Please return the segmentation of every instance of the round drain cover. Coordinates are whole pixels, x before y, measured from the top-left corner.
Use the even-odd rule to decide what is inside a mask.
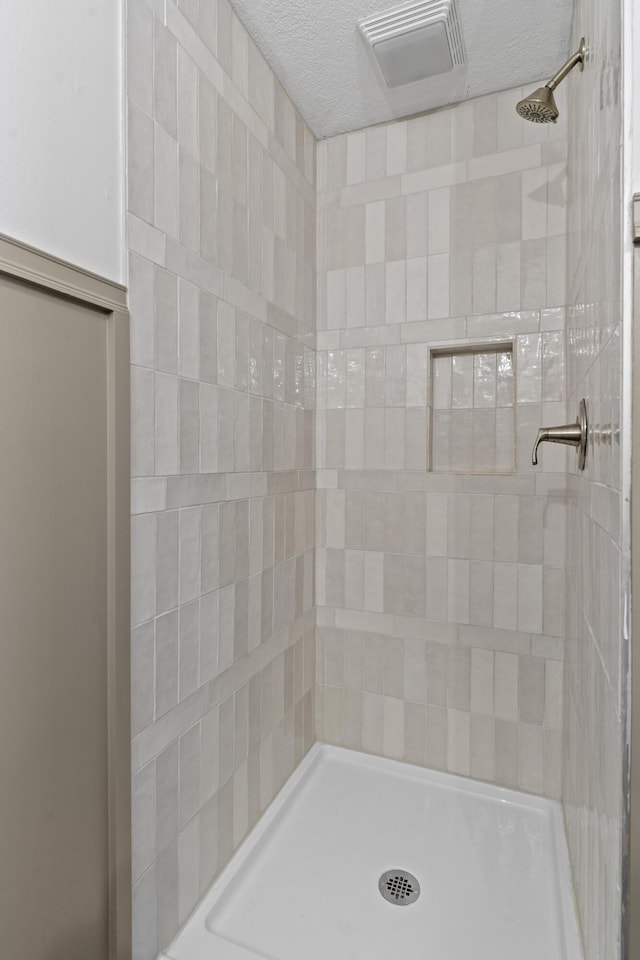
[[[385,871],[381,876],[378,884],[380,892],[385,900],[395,905],[408,905],[415,902],[420,894],[420,886],[417,878],[407,871],[399,869]]]

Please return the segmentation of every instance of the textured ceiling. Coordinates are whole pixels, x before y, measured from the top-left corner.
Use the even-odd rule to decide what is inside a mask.
[[[399,5],[397,0],[230,0],[234,8],[317,137],[322,138],[535,81],[553,75],[568,55],[573,0],[457,0],[467,54],[467,67],[457,79],[452,73],[392,92],[383,89],[365,49],[357,24],[361,18]]]

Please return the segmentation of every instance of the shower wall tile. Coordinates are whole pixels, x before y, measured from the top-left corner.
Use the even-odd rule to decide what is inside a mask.
[[[316,450],[318,471],[316,577],[318,612],[318,736],[337,743],[559,797],[561,780],[559,683],[564,646],[564,555],[566,451],[545,448],[539,469],[531,466],[531,447],[540,424],[565,421],[565,302],[566,136],[560,124],[552,129],[521,123],[513,108],[522,91],[515,90],[405,121],[318,143],[318,297]],[[497,363],[496,343],[510,345],[513,364]]]
[[[562,674],[562,662],[539,657],[504,653],[479,647],[430,641],[414,636],[408,639],[358,630],[321,626],[318,631],[318,656],[319,708],[324,714],[324,736],[339,744],[486,779],[542,793],[546,774],[550,783],[559,784],[559,753],[550,746],[545,750],[545,738],[555,732],[559,736],[561,717],[551,702],[557,703],[557,690]],[[436,764],[426,751],[432,732],[429,727],[429,716],[440,707],[439,737],[444,733],[449,752],[441,753]],[[507,765],[499,743],[505,720],[509,723],[513,739],[512,760]],[[384,718],[382,743],[372,747],[371,710]],[[356,668],[353,672],[344,670],[344,664],[355,659],[357,663],[379,664],[378,671]],[[523,649],[529,649],[530,638],[522,636]],[[345,704],[349,704],[349,729],[346,725]],[[394,682],[393,673],[401,668],[404,672]],[[500,774],[501,767],[508,770],[506,777]],[[405,724],[397,722],[404,715]]]
[[[626,199],[621,194],[622,86],[621,46],[622,38],[621,6],[598,0],[578,0],[575,7],[573,41],[576,47],[580,37],[599,38],[577,84],[568,86],[569,154],[572,188],[568,214],[567,276],[568,280],[567,361],[569,411],[575,411],[581,397],[586,398],[592,436],[584,474],[570,468],[567,528],[567,640],[564,673],[563,804],[586,960],[622,956],[623,856],[627,786],[625,780],[627,667],[629,655],[624,638],[623,603],[628,587],[625,577],[629,559],[624,533],[630,521],[625,490],[629,480],[621,464],[622,408],[622,212]]]
[[[315,140],[225,0],[212,3],[134,0],[128,5],[128,173],[131,325],[132,329],[132,710],[133,734],[134,958],[150,960],[164,947],[312,743],[315,735],[315,462],[314,458],[316,251]],[[350,261],[360,263],[364,239],[362,209],[346,228]],[[350,311],[363,299],[364,278],[353,275],[346,286]],[[356,183],[363,155],[354,148],[348,170]],[[349,596],[357,596],[357,572],[349,574]]]

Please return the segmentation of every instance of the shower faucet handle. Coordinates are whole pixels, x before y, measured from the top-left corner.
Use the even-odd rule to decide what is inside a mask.
[[[578,418],[574,424],[552,427],[543,427],[539,429],[533,449],[532,458],[532,465],[538,465],[538,447],[543,442],[561,443],[576,447],[579,454],[579,469],[584,471],[586,459],[588,432],[588,424],[586,408],[586,402],[583,398],[580,402]]]

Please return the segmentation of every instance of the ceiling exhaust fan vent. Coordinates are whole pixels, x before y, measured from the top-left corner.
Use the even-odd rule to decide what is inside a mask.
[[[465,64],[466,60],[460,24],[455,0],[422,0],[399,6],[359,21],[360,31],[382,80],[389,89],[421,81],[440,75]]]

